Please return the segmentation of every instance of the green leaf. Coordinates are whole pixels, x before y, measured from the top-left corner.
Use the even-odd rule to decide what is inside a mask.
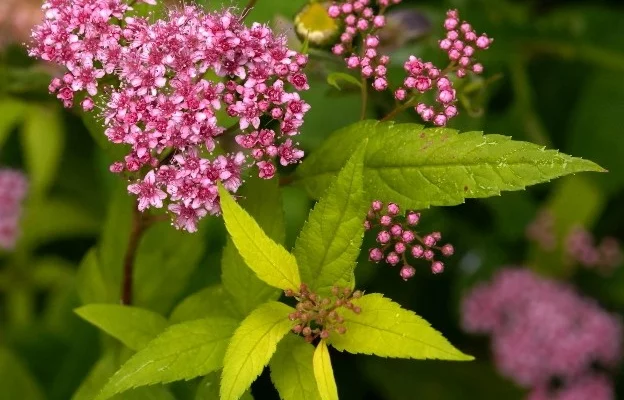
[[[340,82],[345,82],[360,88],[362,87],[362,83],[357,78],[352,75],[346,73],[338,72],[331,72],[327,77],[327,83],[332,86],[339,90],[341,90]]]
[[[296,174],[298,183],[304,186],[314,198],[318,198],[329,185],[333,175],[342,168],[348,158],[363,140],[369,139],[365,160],[364,186],[370,196],[385,201],[397,202],[407,208],[421,209],[431,206],[454,205],[462,203],[465,198],[478,198],[499,195],[502,190],[522,190],[527,186],[572,173],[587,171],[605,171],[591,161],[576,158],[526,142],[513,141],[508,137],[497,135],[484,135],[480,132],[469,132],[460,134],[455,130],[443,128],[427,128],[413,124],[395,124],[390,122],[362,121],[337,131],[299,167]]]
[[[313,366],[314,374],[319,392],[322,400],[338,400],[338,395],[336,383],[334,377],[329,353],[327,345],[325,341],[321,340],[317,346],[313,356]]]
[[[277,344],[290,330],[294,326],[294,322],[290,321],[288,316],[294,309],[282,303],[276,302],[269,302],[260,306],[247,317],[236,330],[229,344],[225,355],[220,392],[221,400],[236,400],[244,393],[268,363],[275,352]]]
[[[106,220],[104,224],[100,240],[98,244],[98,256],[100,269],[105,282],[110,283],[117,288],[121,287],[123,263],[130,236],[132,229],[133,208],[136,207],[132,199],[128,194],[126,185],[118,182],[113,189],[109,201],[109,206]],[[119,292],[117,292],[114,299],[119,299]]]
[[[0,388],[0,398],[9,400],[10,399],[44,400],[45,398],[38,384],[21,360],[16,357],[10,350],[0,347],[0,381],[2,384]]]
[[[197,388],[196,394],[194,400],[219,400],[219,384],[221,377],[219,372],[213,372],[202,379]],[[253,397],[249,391],[247,391],[242,395],[241,400],[253,400]]]
[[[223,251],[221,265],[223,286],[231,295],[238,309],[242,315],[246,315],[259,305],[271,300],[275,300],[280,296],[280,291],[268,285],[263,281],[247,266],[230,238],[228,238],[227,243]],[[276,179],[268,180],[257,178],[250,178],[238,193],[242,197],[240,201],[241,206],[251,215],[266,234],[277,243],[283,244],[285,237],[285,225],[281,193]]]
[[[74,310],[78,315],[84,319],[120,341],[129,348],[137,351],[144,347],[154,338],[160,334],[168,325],[167,320],[161,315],[148,310],[135,307],[111,304],[90,304]]]
[[[221,186],[220,189],[221,206],[226,227],[235,245],[245,262],[258,276],[262,280],[268,284],[280,289],[287,289],[298,290],[301,283],[295,257],[284,248],[269,237],[265,233],[255,220],[235,202],[231,195]]]
[[[359,306],[362,311],[358,314],[345,310],[341,314],[345,321],[346,334],[334,334],[330,336],[329,343],[338,350],[356,354],[372,354],[383,357],[422,359],[435,359],[464,361],[473,360],[472,356],[464,354],[451,345],[439,332],[432,328],[430,324],[410,310],[403,309],[397,304],[379,294],[375,293],[353,300],[353,304]]]
[[[44,200],[40,198],[32,198],[26,203],[22,225],[22,235],[17,245],[27,251],[44,243],[69,238],[96,236],[102,222],[93,215],[85,210],[83,206],[72,199],[50,197]]]
[[[103,272],[97,255],[97,251],[94,246],[86,253],[81,262],[77,274],[77,289],[80,299],[83,304],[107,302],[110,303],[115,302],[118,297],[119,285],[113,281],[107,280],[107,276]]]
[[[275,353],[270,362],[271,378],[282,400],[318,400],[321,398],[316,384],[313,367],[314,346],[306,342],[302,337],[295,335],[287,335],[279,344]]]
[[[44,193],[51,185],[56,176],[57,169],[60,163],[64,144],[64,130],[60,112],[57,108],[31,105],[28,110],[22,127],[21,136],[25,159],[30,181],[30,190],[37,195]]]
[[[0,100],[0,147],[1,149],[8,138],[14,127],[22,121],[27,109],[27,104],[15,98],[5,97]]]
[[[319,292],[328,291],[333,285],[344,286],[353,286],[354,282],[353,272],[360,249],[364,232],[363,222],[366,214],[367,204],[363,190],[363,161],[366,148],[366,144],[362,144],[356,151],[324,195],[312,211],[297,240],[294,251],[303,281],[312,289]]]
[[[233,299],[224,289],[222,285],[215,285],[206,288],[187,297],[174,309],[169,319],[173,323],[177,323],[197,319],[209,317],[229,317],[235,319],[241,318],[241,316],[234,306]]]
[[[71,400],[93,400],[107,381],[114,373],[118,367],[117,359],[119,358],[115,352],[109,351],[95,364],[76,392],[72,396]],[[148,387],[141,387],[121,393],[112,397],[113,400],[175,400],[175,397],[162,385],[156,385]]]
[[[186,286],[191,275],[197,266],[204,251],[204,243],[201,235],[195,235],[174,229],[169,223],[163,222],[152,226],[142,236],[136,255],[135,266],[134,303],[141,307],[148,308],[163,314],[168,313],[182,291]]]
[[[167,383],[179,380],[186,380],[205,375],[221,367],[226,347],[237,324],[234,319],[222,318],[209,318],[187,322],[171,326],[128,360],[112,377],[101,392],[97,399],[103,400],[132,388],[159,383]]]

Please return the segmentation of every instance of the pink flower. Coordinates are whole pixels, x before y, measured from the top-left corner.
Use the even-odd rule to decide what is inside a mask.
[[[128,185],[128,191],[138,196],[139,203],[138,210],[143,211],[151,206],[157,208],[161,208],[163,205],[163,200],[167,197],[166,193],[159,189],[157,185],[154,171],[152,170],[147,173],[142,182],[134,184]]]
[[[14,248],[19,235],[19,224],[20,220],[22,203],[26,195],[28,188],[28,184],[25,176],[20,171],[4,168],[0,168],[0,249],[5,250],[11,250]]]

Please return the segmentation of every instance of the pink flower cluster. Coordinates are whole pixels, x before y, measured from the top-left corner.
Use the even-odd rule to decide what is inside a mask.
[[[376,263],[383,261],[392,266],[402,263],[400,275],[406,281],[415,275],[416,269],[410,265],[410,260],[424,259],[431,263],[430,266],[432,273],[437,274],[444,271],[444,263],[436,259],[436,250],[446,257],[453,255],[454,249],[450,243],[442,246],[437,245],[442,238],[440,232],[434,232],[422,237],[413,229],[420,222],[420,214],[413,211],[407,211],[405,216],[400,216],[400,210],[398,204],[390,203],[385,207],[381,201],[373,201],[365,222],[365,230],[379,229],[376,239],[380,247],[376,247],[369,250],[369,260]]]
[[[310,88],[303,70],[308,57],[288,49],[285,37],[277,36],[266,26],[256,23],[246,28],[232,12],[205,13],[193,5],[169,12],[167,19],[154,21],[125,15],[130,8],[117,0],[50,0],[44,4],[47,20],[32,33],[36,43],[31,50],[31,55],[63,64],[69,71],[63,78],[53,80],[50,89],[69,106],[73,103],[74,93],[85,90],[92,96],[97,93],[98,83],[105,75],[112,74],[120,81],[119,86],[111,89],[102,111],[108,141],[129,146],[130,150],[123,160],[112,165],[110,171],[127,173],[134,182],[127,189],[137,196],[139,209],[167,207],[174,216],[174,226],[193,232],[199,219],[206,215],[220,213],[217,183],[221,182],[232,193],[242,184],[244,170],[255,164],[260,178],[271,179],[277,171],[273,160],[277,157],[282,165],[297,163],[304,155],[292,138],[297,135],[309,106],[299,96],[298,92]],[[218,138],[227,135],[241,147],[231,154],[214,153]],[[96,102],[87,96],[82,102],[83,109],[90,111]],[[236,121],[232,126],[223,126],[226,116]]]
[[[4,168],[0,168],[0,249],[5,250],[9,250],[13,249],[17,240],[19,231],[19,223],[21,212],[21,204],[27,194],[28,184],[26,178],[22,173],[16,170]]]
[[[612,368],[618,363],[621,353],[622,329],[621,320],[603,310],[594,302],[579,296],[570,286],[541,278],[528,270],[507,268],[497,273],[492,282],[475,287],[464,298],[462,304],[462,317],[464,329],[470,332],[491,334],[492,349],[497,366],[502,373],[524,387],[534,388],[539,395],[555,377],[572,387],[595,372],[591,369],[596,365],[605,368]]]
[[[332,48],[332,52],[337,55],[348,55],[346,62],[348,69],[359,69],[364,78],[373,78],[372,87],[378,91],[386,90],[388,86],[386,66],[390,60],[389,56],[378,53],[378,48],[380,41],[378,36],[372,33],[384,27],[386,23],[383,13],[390,4],[398,4],[402,0],[376,0],[379,11],[376,12],[370,0],[348,0],[341,3],[333,3],[328,10],[329,17],[344,21],[345,29],[340,38],[340,42]],[[361,55],[355,54],[354,39],[359,36],[363,37]]]
[[[478,51],[487,49],[493,40],[483,33],[479,37],[468,22],[460,23],[458,10],[449,10],[443,25],[447,31],[447,37],[439,42],[439,47],[448,54],[450,64],[444,71],[414,56],[410,56],[404,65],[407,75],[402,86],[393,91],[395,99],[409,106],[416,104],[414,108],[423,120],[442,127],[459,112],[456,106],[457,96],[450,77],[453,71],[458,78],[463,78],[470,72],[477,74],[483,73],[483,66],[476,62],[475,55]],[[384,12],[389,5],[400,3],[400,0],[377,0],[375,5],[369,0],[349,0],[338,3],[334,2],[328,9],[329,16],[344,21],[345,29],[340,38],[340,43],[335,44],[332,50],[334,54],[344,56],[347,67],[351,69],[359,69],[363,78],[372,79],[372,87],[378,91],[385,91],[389,86],[386,74],[390,57],[379,52],[379,37],[376,32],[385,26]],[[435,88],[436,92],[435,98],[436,104],[430,105],[418,100],[422,95]],[[358,50],[353,42],[357,36],[362,38],[362,45]]]
[[[493,41],[485,33],[478,36],[470,24],[465,21],[460,23],[459,14],[457,10],[448,10],[447,17],[444,22],[444,27],[447,31],[447,35],[445,39],[439,41],[439,47],[447,53],[450,61],[457,65],[458,69],[455,72],[458,78],[465,77],[468,71],[478,74],[483,73],[483,65],[475,61],[475,53],[480,50],[487,50]]]
[[[604,237],[598,245],[594,245],[595,240],[592,234],[581,226],[575,226],[565,235],[562,245],[566,255],[569,260],[582,266],[589,269],[595,269],[605,272],[613,270],[624,262],[624,255],[622,251],[621,246],[617,239],[612,237]],[[528,239],[537,243],[543,250],[551,252],[555,250],[557,246],[557,239],[554,231],[555,227],[555,221],[553,216],[548,210],[542,210],[538,214],[534,221],[527,226],[526,233]]]

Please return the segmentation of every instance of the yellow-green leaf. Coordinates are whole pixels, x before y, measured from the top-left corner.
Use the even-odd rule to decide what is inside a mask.
[[[294,250],[294,254],[299,265],[302,279],[310,288],[318,292],[329,291],[333,285],[344,286],[353,286],[354,282],[353,272],[360,249],[364,232],[363,222],[365,218],[367,206],[363,189],[363,163],[366,146],[365,142],[356,151],[312,211],[297,240]]]
[[[163,331],[167,327],[168,323],[163,316],[152,311],[136,307],[125,306],[113,304],[90,304],[74,310],[78,315],[84,319],[120,341],[129,348],[133,350],[140,350]]]
[[[227,348],[224,363],[220,392],[222,400],[237,400],[249,387],[269,362],[276,350],[277,345],[293,326],[294,322],[290,321],[288,316],[294,309],[282,303],[276,302],[269,302],[262,305],[247,316],[236,330]]]
[[[313,364],[314,346],[304,340],[301,336],[293,335],[287,335],[279,344],[275,353],[270,362],[271,378],[282,400],[320,400],[320,395],[316,383],[313,368]]]
[[[169,319],[173,323],[177,323],[202,318],[220,316],[238,319],[242,317],[235,308],[232,297],[224,289],[222,285],[214,285],[203,289],[189,296],[176,306]]]
[[[171,326],[134,355],[115,373],[102,390],[97,399],[102,400],[107,399],[116,394],[137,387],[159,383],[167,383],[179,380],[186,380],[205,375],[220,368],[227,345],[238,322],[229,318],[217,317],[191,321]]]
[[[434,359],[464,361],[474,360],[472,356],[466,355],[457,349],[425,320],[411,311],[402,308],[396,303],[378,293],[374,293],[355,299],[353,303],[361,308],[361,313],[357,314],[348,310],[342,311],[341,316],[345,319],[346,334],[332,334],[329,339],[329,343],[338,350],[352,353],[371,354],[383,357],[408,358],[415,359]]]
[[[269,238],[255,220],[243,209],[238,205],[232,197],[224,188],[219,187],[221,206],[226,227],[235,245],[245,262],[257,275],[262,280],[268,284],[280,289],[287,289],[298,290],[301,283],[297,264],[294,256],[283,247]]]
[[[325,341],[321,340],[317,346],[313,356],[313,366],[314,374],[319,392],[322,400],[338,400],[338,395],[336,383],[334,377],[329,353],[327,345]]]

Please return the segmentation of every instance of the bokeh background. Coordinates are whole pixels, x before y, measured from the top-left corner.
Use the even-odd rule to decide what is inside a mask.
[[[561,248],[547,253],[526,238],[526,226],[545,208],[553,212],[559,242],[572,226],[581,225],[597,237],[624,238],[624,29],[624,5],[619,1],[524,1],[496,0],[404,1],[396,9],[415,11],[417,16],[388,35],[385,45],[396,56],[391,78],[399,80],[402,60],[412,54],[442,63],[443,55],[436,47],[445,10],[453,7],[480,32],[486,32],[496,41],[481,59],[487,70],[482,80],[474,81],[462,102],[463,112],[450,126],[462,131],[475,130],[503,134],[592,160],[611,171],[607,174],[585,174],[484,200],[469,200],[461,206],[423,211],[423,230],[439,230],[457,249],[442,275],[431,275],[424,264],[412,280],[403,283],[396,269],[369,263],[364,253],[356,272],[361,290],[385,293],[406,307],[415,310],[459,348],[478,357],[472,364],[395,360],[331,353],[341,399],[523,399],[528,393],[495,370],[488,339],[461,331],[460,300],[473,285],[489,278],[504,265],[524,266],[554,279],[569,281],[581,294],[596,299],[606,311],[624,313],[624,265],[603,273],[565,263]],[[46,90],[51,74],[59,73],[54,67],[29,60],[21,43],[28,41],[29,28],[41,18],[38,0],[0,0],[0,166],[25,170],[32,184],[21,222],[22,234],[15,250],[0,252],[0,399],[71,399],[111,341],[71,311],[88,300],[93,287],[81,277],[86,253],[103,237],[114,241],[117,216],[111,214],[110,200],[124,185],[108,172],[110,156],[97,144],[79,113],[64,109]],[[166,268],[179,274],[171,289],[167,280],[154,280],[145,272],[145,306],[167,314],[181,298],[219,280],[219,258],[226,237],[220,219],[209,219],[191,241],[201,255],[195,264],[180,266],[168,259]],[[359,93],[329,88],[325,81],[328,72],[338,67],[333,62],[315,61],[309,73],[313,78],[310,91],[303,96],[311,105],[300,141],[307,152],[312,152],[331,131],[359,119]],[[260,0],[248,20],[279,22],[279,29],[291,34],[288,22],[305,2],[301,0]],[[312,204],[303,191],[286,186],[283,190],[289,245],[293,242]],[[266,371],[252,387],[256,399],[278,399]],[[175,399],[194,399],[192,385],[171,385]],[[370,111],[370,117],[385,115],[387,99],[379,97]],[[619,397],[624,398],[623,368],[612,373]],[[221,0],[202,1],[208,8],[220,7]],[[154,263],[150,271],[157,276],[164,266]],[[160,229],[161,240],[167,241],[169,227]],[[373,246],[373,237],[366,239],[365,249]],[[400,118],[417,121],[412,114]]]

